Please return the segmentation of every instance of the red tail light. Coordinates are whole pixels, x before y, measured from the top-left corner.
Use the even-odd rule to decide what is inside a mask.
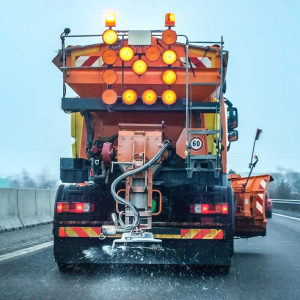
[[[206,214],[209,213],[209,204],[201,204],[201,212],[202,214]]]
[[[191,204],[190,207],[190,213],[193,214],[228,214],[228,204]]]
[[[57,203],[57,213],[61,213],[63,209],[63,207],[62,203]]]
[[[81,213],[94,212],[94,203],[72,203],[64,202],[62,203],[57,203],[57,213]]]
[[[228,214],[228,204],[222,204],[222,214]]]
[[[83,211],[83,203],[76,203],[75,205],[75,209],[76,213],[82,213]]]

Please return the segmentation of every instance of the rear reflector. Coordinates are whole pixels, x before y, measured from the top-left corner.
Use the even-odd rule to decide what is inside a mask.
[[[190,207],[190,213],[193,214],[228,214],[228,204],[191,204]]]
[[[57,213],[80,213],[93,212],[94,210],[94,203],[73,203],[64,202],[60,203],[57,203]]]

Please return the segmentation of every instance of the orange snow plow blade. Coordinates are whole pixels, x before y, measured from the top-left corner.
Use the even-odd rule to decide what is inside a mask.
[[[257,236],[265,236],[266,232],[267,222],[265,214],[265,197],[268,185],[270,181],[274,181],[270,175],[251,176],[247,183],[247,177],[239,177],[241,175],[233,174],[229,176],[234,193],[235,201],[235,236],[247,238]]]

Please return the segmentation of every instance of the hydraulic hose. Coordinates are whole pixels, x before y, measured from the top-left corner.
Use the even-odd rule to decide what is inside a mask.
[[[134,219],[132,223],[127,225],[123,222],[122,217],[123,212],[121,211],[119,215],[118,221],[122,228],[129,231],[133,231],[138,225],[140,220],[140,216],[138,211],[136,207],[128,201],[118,195],[117,196],[116,188],[119,182],[120,182],[128,177],[140,172],[144,171],[151,167],[158,159],[162,157],[163,153],[170,147],[171,143],[168,140],[164,141],[163,146],[159,152],[150,160],[147,163],[140,167],[131,171],[125,173],[115,179],[111,186],[111,193],[116,202],[123,205],[128,206],[133,213],[134,217]]]

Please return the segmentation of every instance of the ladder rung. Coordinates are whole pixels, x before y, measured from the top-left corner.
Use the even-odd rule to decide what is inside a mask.
[[[210,135],[217,134],[220,132],[217,130],[189,130],[187,131],[191,134],[201,134]]]
[[[194,103],[196,102],[192,103],[191,104],[189,107],[190,110],[197,110],[208,113],[216,113],[218,111],[219,107],[219,102],[200,103]]]
[[[192,155],[189,157],[193,160],[216,160],[217,158],[217,156],[215,155]]]
[[[216,82],[195,82],[191,83],[191,86],[216,86],[219,84]]]

